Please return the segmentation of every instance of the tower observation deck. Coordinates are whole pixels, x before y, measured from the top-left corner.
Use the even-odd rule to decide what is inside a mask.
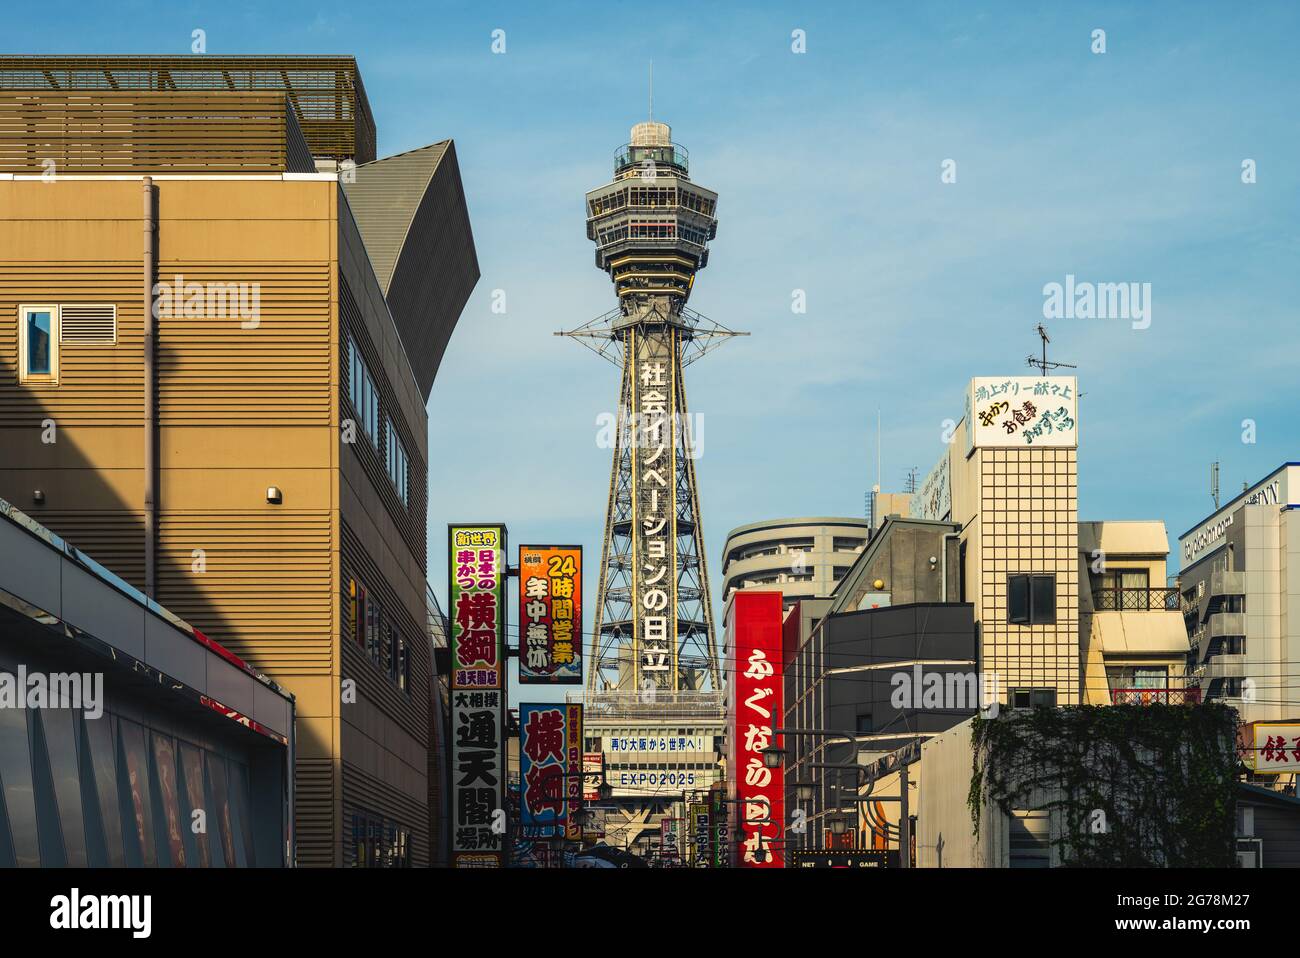
[[[634,125],[629,142],[615,152],[613,180],[587,193],[587,235],[596,245],[595,264],[611,276],[619,306],[568,333],[620,368],[621,382],[594,628],[588,662],[588,691],[719,691],[723,688],[716,649],[695,469],[702,432],[688,413],[681,369],[736,333],[686,307],[697,271],[708,265],[708,244],[717,234],[717,194],[690,181],[688,151],[673,142],[668,125],[652,121]]]

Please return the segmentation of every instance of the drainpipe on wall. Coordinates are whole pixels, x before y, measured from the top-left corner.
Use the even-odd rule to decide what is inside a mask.
[[[153,182],[151,177],[145,176],[142,180],[143,212],[143,260],[142,283],[144,374],[144,463],[145,479],[144,502],[145,542],[145,594],[151,599],[155,598],[156,586],[157,496],[157,449],[155,344],[156,318],[154,312],[154,265],[156,256],[155,239],[156,224]]]

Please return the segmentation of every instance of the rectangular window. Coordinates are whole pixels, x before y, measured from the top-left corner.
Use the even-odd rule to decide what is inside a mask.
[[[391,417],[386,419],[387,435],[387,465],[390,478],[404,506],[409,505],[408,488],[409,463],[405,448],[398,434]]]
[[[1016,574],[1007,576],[1007,602],[1008,622],[1015,624],[1052,624],[1056,621],[1055,580],[1054,575],[1037,575]]]
[[[1055,708],[1057,699],[1055,688],[1019,688],[1010,690],[1009,700],[1012,707],[1018,709],[1025,709],[1038,707]]]
[[[381,662],[384,620],[381,604],[371,595],[367,604],[367,635],[366,650],[372,661],[377,664]]]
[[[349,397],[354,410],[358,417],[357,425],[370,441],[375,450],[379,450],[379,424],[378,393],[373,379],[354,338],[349,335]]]
[[[19,307],[19,381],[24,383],[45,384],[58,384],[58,352],[59,334],[58,307],[54,305],[25,305]]]

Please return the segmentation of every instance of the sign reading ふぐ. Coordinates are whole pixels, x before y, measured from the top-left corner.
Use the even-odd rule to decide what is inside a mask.
[[[1076,448],[1078,443],[1077,400],[1077,380],[1073,377],[1018,376],[1014,377],[975,377],[969,384],[966,397],[968,453],[979,447],[1043,446],[1061,448]]]

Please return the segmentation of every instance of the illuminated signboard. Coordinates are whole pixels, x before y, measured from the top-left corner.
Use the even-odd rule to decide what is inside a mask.
[[[971,380],[966,395],[968,453],[978,447],[990,448],[1031,446],[1065,448],[1076,448],[1078,443],[1077,383],[1075,377],[1014,376],[1010,377],[978,377]]]
[[[519,683],[576,684],[582,682],[582,550],[580,546],[535,546],[521,545],[519,549],[519,580],[520,638]]]
[[[504,638],[507,618],[504,597],[506,530],[501,524],[449,526],[449,646],[451,665],[451,703],[450,780],[452,815],[451,856],[453,867],[500,867],[504,862],[506,827],[505,786],[504,673]]]
[[[739,867],[784,867],[784,857],[780,843],[784,810],[784,769],[766,767],[762,752],[775,742],[771,730],[778,725],[783,706],[782,594],[776,591],[741,591],[733,593],[728,603],[725,626],[732,728],[728,737],[730,789],[732,797],[738,800],[735,821]]]
[[[581,807],[583,795],[582,706],[577,704],[549,703],[520,704],[519,715],[521,799],[520,804],[521,823],[525,837],[554,837],[581,838],[581,825],[576,814]]]

